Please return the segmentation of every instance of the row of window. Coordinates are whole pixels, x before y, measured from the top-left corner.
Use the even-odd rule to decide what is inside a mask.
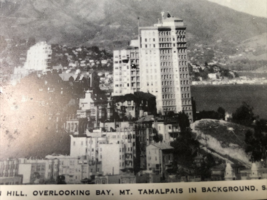
[[[0,172],[0,177],[11,177],[17,175],[17,173],[13,173],[12,171],[8,173],[7,172],[5,173]]]
[[[166,94],[162,95],[162,98],[165,99],[174,99],[175,97],[175,95],[173,94]]]
[[[181,97],[184,98],[190,98],[190,94],[188,93],[184,93],[186,94],[181,94]]]
[[[183,110],[186,111],[191,111],[192,109],[192,107],[190,106],[187,106],[183,107]]]
[[[188,71],[188,68],[186,67],[180,67],[179,70],[181,72]]]
[[[139,64],[139,59],[132,59],[131,62],[131,64],[137,64],[135,65]]]
[[[152,44],[147,45],[149,44],[145,44],[144,47],[145,48],[153,48],[151,47],[155,48],[157,46],[155,44],[151,45]],[[142,44],[141,47],[142,49]]]
[[[177,37],[177,41],[180,42],[186,42],[186,41],[185,37]]]
[[[172,56],[170,55],[166,56],[160,56],[160,59],[163,60],[172,60]]]
[[[153,86],[153,82],[151,83],[150,84],[148,81],[147,86]],[[154,82],[154,86],[157,86],[157,82]],[[148,80],[150,79],[148,78],[147,78]],[[147,75],[147,77],[148,77],[148,76]]]
[[[164,112],[173,111],[175,112],[176,111],[176,107],[165,107],[163,108]]]
[[[145,64],[146,68],[150,67],[154,67],[152,66],[156,67],[157,66],[157,62],[155,62],[156,58],[153,59],[155,60],[147,61],[147,58],[144,62],[144,66]]]
[[[181,87],[181,91],[189,91],[191,89],[188,87]]]
[[[169,67],[173,66],[173,62],[162,62],[160,63],[161,67],[169,66],[167,67]]]
[[[173,68],[161,68],[161,73],[173,73]]]
[[[191,100],[182,100],[182,105],[191,105]]]
[[[150,156],[149,155],[148,160],[151,160],[153,158]],[[157,155],[155,158],[155,161],[157,161]]]
[[[155,42],[155,38],[154,37],[152,41],[152,38],[146,39],[148,38],[144,38],[144,41],[147,42],[151,42],[151,41]]]
[[[161,79],[163,80],[170,79],[171,79],[175,76],[172,74],[164,74],[166,75],[161,75]]]
[[[188,85],[189,84],[189,80],[181,80],[180,83],[182,85]]]
[[[171,35],[171,31],[159,31],[159,36],[170,36]],[[177,31],[173,32],[174,33],[177,35],[183,36],[186,35],[186,30],[175,30]]]
[[[184,44],[178,43],[177,46],[179,48],[185,48],[186,46],[186,44]],[[181,50],[186,50],[184,49],[179,49]],[[184,52],[185,52],[186,51],[184,51]]]
[[[131,52],[130,55],[131,58],[138,58],[139,57],[139,53],[137,52]]]
[[[179,61],[179,66],[187,65],[187,62],[185,61]]]
[[[162,92],[166,92],[164,93],[169,92],[173,92],[174,90],[174,88],[173,87],[170,87],[166,88],[162,88]]]
[[[170,36],[171,35],[171,31],[159,31],[159,36],[168,36],[169,35]]]
[[[17,169],[18,167],[17,163],[16,165],[14,164],[10,164],[8,165],[2,165],[0,166],[0,170],[5,169],[15,169],[13,168]]]
[[[162,81],[162,86],[166,86],[169,85],[167,86],[173,85],[174,82],[172,81]]]
[[[169,43],[166,43],[162,44],[162,42],[159,46],[159,48],[171,48],[176,46],[176,45],[174,42],[173,44]]]
[[[173,100],[171,101],[163,101],[163,106],[175,106],[175,101]]]
[[[155,49],[153,50],[146,50],[142,51],[146,54],[145,55],[143,53],[143,56],[147,58],[147,56],[146,55],[152,56],[150,54],[156,54],[156,50]],[[155,56],[156,55],[154,55],[154,56]],[[140,55],[140,57],[141,57],[141,56]]]
[[[160,54],[172,54],[172,50],[160,50]]]
[[[160,37],[159,40],[159,42],[171,42],[171,37]],[[173,38],[173,41],[175,41],[175,38]]]
[[[131,81],[140,81],[140,80],[139,76],[135,77],[131,77]]]
[[[163,37],[161,38],[160,36],[159,41],[160,42],[169,42],[174,41],[175,43],[175,39],[174,36],[172,41],[170,37]],[[180,42],[186,42],[185,36],[177,36],[177,41]]]
[[[178,53],[186,53],[186,49],[178,49]]]
[[[131,83],[131,86],[134,87],[140,87],[140,83],[138,81],[135,86],[135,83]]]
[[[190,76],[187,74],[180,74],[180,78],[188,78]]]
[[[186,59],[187,56],[185,55],[178,55],[178,58],[181,59]]]

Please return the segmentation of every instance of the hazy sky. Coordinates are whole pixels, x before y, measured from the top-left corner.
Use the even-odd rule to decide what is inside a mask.
[[[265,17],[267,18],[267,0],[209,0],[209,1],[217,3],[221,5],[223,5],[239,11],[254,15],[256,16]]]

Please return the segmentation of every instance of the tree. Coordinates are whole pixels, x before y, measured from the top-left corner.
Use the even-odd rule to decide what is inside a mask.
[[[179,112],[178,115],[178,121],[181,132],[187,131],[185,130],[190,127],[190,123],[187,115],[183,112]]]
[[[267,143],[266,124],[266,120],[260,120],[258,121],[257,121],[255,126],[254,128],[254,132],[250,130],[249,129],[246,133],[245,139],[246,145],[247,145],[245,150],[250,156],[251,161],[254,162],[261,161],[265,161],[265,165],[266,164],[267,152]]]
[[[219,113],[220,117],[220,118],[224,120],[225,118],[225,110],[221,107],[219,107],[217,111]]]
[[[208,178],[210,178],[211,174],[211,170],[210,170],[214,165],[215,167],[216,163],[212,155],[208,153],[204,158],[203,162],[202,162],[200,167],[196,167],[195,169],[195,173],[199,175],[201,175],[201,179],[204,180]]]
[[[183,132],[182,131],[180,137],[177,137],[177,139],[175,141],[171,142],[171,145],[174,149],[173,156],[174,154],[174,163],[175,165],[180,164],[185,166],[188,167],[192,166],[194,158],[197,154],[197,152],[199,148],[199,142],[194,138],[192,132],[189,130],[187,130]]]
[[[174,162],[173,169],[177,168],[177,164],[179,164],[183,165],[187,167],[191,167],[193,163],[194,158],[197,154],[197,152],[199,148],[199,142],[194,138],[193,134],[189,128],[189,121],[188,116],[183,112],[179,112],[178,115],[179,124],[181,132],[180,131],[179,137],[177,137],[175,141],[171,142],[171,145],[174,149],[173,156],[174,154]]]
[[[241,106],[233,113],[232,118],[233,116],[233,120],[236,124],[237,123],[244,125],[250,126],[255,118],[253,111],[253,108],[249,105],[247,103],[243,102]]]
[[[161,142],[162,142],[163,138],[163,135],[158,133],[157,129],[153,128],[152,130],[153,134],[154,134],[153,139],[156,143]]]
[[[57,184],[66,184],[65,180],[65,176],[63,175],[59,175],[57,178]]]
[[[36,44],[36,40],[35,37],[29,37],[27,43],[28,48],[29,48],[34,45]]]

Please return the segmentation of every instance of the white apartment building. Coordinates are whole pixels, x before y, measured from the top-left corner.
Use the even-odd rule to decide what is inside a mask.
[[[30,70],[42,71],[46,71],[47,67],[48,67],[48,63],[51,59],[52,52],[51,47],[51,45],[50,45],[45,42],[40,42],[31,47],[30,48],[27,52],[27,59],[25,63],[24,68]]]
[[[126,94],[133,93],[137,91],[140,91],[140,85],[139,64],[139,52],[138,47],[134,46],[132,46],[128,49],[120,50],[115,50],[113,53],[114,66],[113,67],[113,86],[114,90],[113,92],[113,96],[125,95]],[[132,44],[134,43],[133,41]]]
[[[176,113],[183,111],[188,115],[190,121],[193,121],[191,94],[190,84],[191,85],[187,60],[186,29],[182,19],[170,17],[169,14],[166,18],[164,13],[162,13],[162,21],[153,26],[145,27],[139,27],[138,70],[135,71],[137,77],[140,82],[140,86],[137,88],[131,87],[134,86],[131,75],[132,71],[129,61],[131,57],[130,50],[114,51],[114,91],[113,95],[119,95],[127,93],[133,93],[134,89],[139,89],[144,92],[148,92],[156,96],[157,110],[158,112],[165,113],[172,111]]]
[[[122,132],[105,132],[105,135],[99,136],[99,134],[95,134],[99,137],[85,136],[71,136],[70,155],[72,157],[76,157],[87,156],[89,160],[97,162],[102,162],[102,170],[103,174],[119,174],[120,170],[129,169],[133,169],[134,165],[135,147],[135,133],[132,131],[126,131]]]
[[[23,176],[22,183],[24,184],[35,183],[35,178],[34,174],[37,173],[40,175],[40,180],[43,181],[52,179],[56,180],[59,173],[59,164],[58,160],[38,159],[30,159],[20,158],[19,161],[18,171],[18,175],[19,175]]]

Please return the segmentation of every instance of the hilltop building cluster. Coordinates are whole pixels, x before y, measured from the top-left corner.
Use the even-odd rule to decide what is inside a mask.
[[[21,60],[21,65],[14,68],[14,71],[11,77],[11,83],[15,85],[24,77],[28,75],[33,72],[37,72],[41,75],[45,75],[50,72],[59,73],[63,81],[69,81],[69,77],[78,78],[82,78],[85,72],[91,71],[98,68],[103,70],[103,74],[99,72],[101,79],[108,87],[112,79],[111,75],[107,69],[111,68],[112,62],[111,56],[107,52],[99,50],[97,47],[86,48],[84,47],[77,47],[79,48],[56,45],[51,45],[43,41],[35,44],[28,49],[24,60]]]
[[[77,64],[66,69],[54,65],[50,66],[51,59],[59,55],[51,46],[44,43],[33,46],[28,52],[24,70],[32,70],[32,64],[37,62],[38,69],[42,74],[46,74],[50,68],[57,71],[62,80],[75,83],[79,82],[85,86],[84,96],[79,98],[78,108],[75,113],[71,113],[66,121],[64,128],[71,138],[69,156],[48,156],[45,160],[35,159],[26,159],[27,166],[32,165],[33,160],[46,166],[50,162],[55,162],[52,174],[51,167],[19,167],[17,172],[8,175],[19,175],[23,177],[20,183],[32,183],[38,180],[56,180],[57,176],[64,175],[67,183],[79,183],[84,179],[91,179],[92,175],[96,176],[101,175],[107,176],[122,175],[133,176],[135,181],[139,182],[138,175],[145,174],[150,174],[140,182],[148,182],[148,178],[155,181],[167,176],[168,170],[172,168],[173,154],[173,148],[169,143],[175,139],[173,132],[179,133],[180,128],[177,120],[168,120],[166,116],[156,113],[166,114],[170,112],[177,113],[183,111],[188,115],[189,119],[193,121],[192,107],[190,89],[190,83],[186,61],[185,27],[181,19],[163,16],[161,22],[152,27],[139,27],[139,39],[131,42],[129,49],[114,52],[113,63],[114,90],[111,96],[97,88],[98,76],[95,72],[77,69]],[[41,60],[30,50],[36,48],[43,52]],[[37,169],[46,170],[45,174]],[[72,168],[72,165],[79,168]],[[69,160],[64,163],[64,159]],[[64,166],[66,162],[68,167]]]

